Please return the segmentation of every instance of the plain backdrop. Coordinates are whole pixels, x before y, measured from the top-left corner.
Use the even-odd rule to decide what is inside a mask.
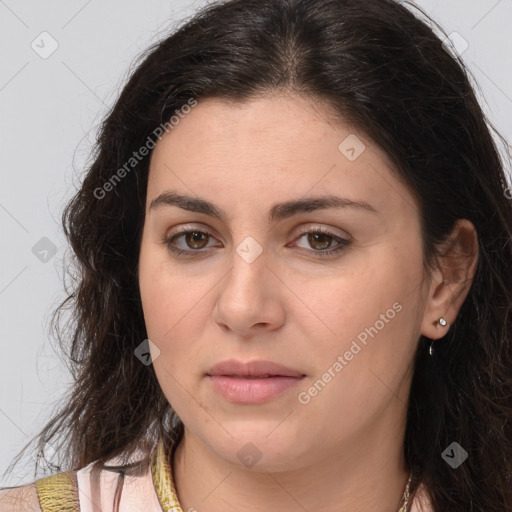
[[[53,348],[56,344],[49,332],[50,313],[64,297],[62,274],[63,259],[69,252],[60,222],[63,206],[78,186],[99,125],[105,113],[115,100],[135,58],[152,43],[160,39],[207,2],[184,0],[47,0],[43,2],[36,0],[0,0],[0,128],[1,140],[0,163],[0,319],[1,345],[0,370],[0,472],[4,472],[12,458],[41,428],[71,381],[67,368]],[[455,45],[479,86],[478,95],[487,116],[508,141],[512,141],[512,68],[509,50],[512,46],[512,2],[505,0],[417,0],[418,4],[451,35]],[[31,480],[32,463],[30,459],[23,462],[9,478],[0,478],[0,485],[17,485]]]

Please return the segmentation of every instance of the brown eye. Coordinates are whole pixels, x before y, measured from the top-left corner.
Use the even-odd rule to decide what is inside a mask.
[[[344,250],[352,242],[348,239],[342,238],[322,228],[310,230],[304,230],[298,240],[307,246],[308,247],[297,245],[303,249],[307,249],[308,252],[315,257],[332,257]]]
[[[312,248],[319,250],[326,249],[329,247],[333,240],[332,236],[324,233],[312,232],[308,234],[308,242]]]
[[[206,231],[196,230],[185,230],[169,237],[165,237],[162,241],[169,251],[175,255],[185,258],[202,257],[209,249],[208,244],[215,238],[212,234]],[[298,239],[305,239],[308,247],[302,247],[303,250],[307,249],[310,255],[317,257],[331,257],[340,252],[351,243],[350,240],[345,239],[327,231],[321,229],[317,229],[312,231],[304,231]],[[337,243],[333,248],[333,242]]]
[[[206,233],[198,231],[190,231],[184,234],[184,235],[187,246],[196,249],[201,249],[207,244],[209,235]]]
[[[208,248],[207,246],[213,237],[209,232],[198,230],[185,230],[181,232],[165,238],[162,241],[171,253],[185,257],[192,257],[204,253]]]

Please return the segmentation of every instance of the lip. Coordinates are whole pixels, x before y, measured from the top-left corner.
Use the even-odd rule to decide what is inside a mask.
[[[239,404],[256,404],[265,402],[296,386],[306,375],[282,365],[268,361],[261,360],[244,363],[234,360],[229,360],[217,364],[210,369],[207,376],[214,390],[224,397],[228,401]]]
[[[304,376],[304,374],[280,364],[265,360],[256,360],[247,362],[243,362],[231,359],[219,363],[213,366],[207,373],[208,376],[220,376],[243,377],[259,377],[267,375],[275,377],[290,377],[299,378]]]

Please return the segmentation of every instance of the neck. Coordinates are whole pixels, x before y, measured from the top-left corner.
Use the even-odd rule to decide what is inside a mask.
[[[265,512],[272,510],[331,512],[347,511],[356,512],[373,512],[377,510],[397,512],[409,475],[403,456],[403,444],[404,428],[388,424],[382,429],[382,416],[378,425],[373,425],[334,450],[331,446],[328,454],[318,451],[318,456],[305,466],[296,466],[288,471],[270,472],[256,465],[250,469],[231,464],[213,451],[185,427],[184,435],[175,452],[172,469],[177,494],[184,512],[191,510],[206,512],[227,512],[243,510],[254,512]],[[398,432],[394,439],[382,434],[391,432]],[[396,410],[395,414],[384,419],[396,423]]]

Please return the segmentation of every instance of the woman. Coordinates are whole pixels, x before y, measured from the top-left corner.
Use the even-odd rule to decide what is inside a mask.
[[[51,444],[62,457],[55,475],[3,492],[3,510],[238,511],[512,511],[512,414],[511,349],[512,211],[503,165],[462,64],[451,55],[431,28],[394,0],[233,0],[208,6],[174,34],[152,47],[129,81],[102,127],[95,161],[63,217],[65,232],[78,259],[79,281],[68,299],[76,315],[71,354],[77,382],[62,410],[40,433],[39,448]]]

